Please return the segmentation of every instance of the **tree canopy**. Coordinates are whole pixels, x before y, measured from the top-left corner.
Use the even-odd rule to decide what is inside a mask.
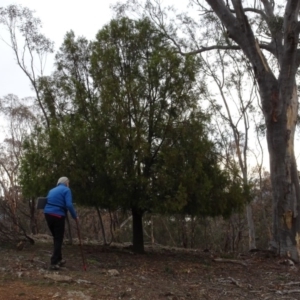
[[[95,41],[88,42],[83,36],[76,39],[74,32],[67,33],[63,44],[56,56],[56,69],[52,76],[39,78],[38,87],[44,109],[50,120],[49,126],[41,122],[24,144],[25,154],[22,162],[21,182],[25,196],[37,196],[45,193],[61,174],[70,177],[75,201],[85,205],[113,209],[120,208],[133,211],[133,245],[136,252],[143,252],[143,240],[142,217],[145,212],[178,213],[206,216],[229,216],[232,211],[242,207],[244,199],[244,187],[237,174],[222,169],[216,145],[210,138],[209,115],[199,106],[203,90],[196,87],[197,76],[201,68],[200,60],[193,56],[184,57],[177,53],[164,35],[158,32],[149,19],[133,20],[126,18],[114,19],[99,31]]]

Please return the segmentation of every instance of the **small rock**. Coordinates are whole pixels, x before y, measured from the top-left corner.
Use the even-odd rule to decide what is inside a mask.
[[[91,297],[84,294],[83,292],[79,291],[68,291],[67,294],[68,298],[71,299],[73,299],[73,298],[74,297],[75,297],[74,299],[91,300]],[[72,297],[72,298],[70,298],[68,297]]]
[[[85,280],[79,279],[75,281],[79,284],[94,284],[92,282]]]
[[[38,273],[41,274],[45,273],[49,273],[48,270],[46,270],[41,268],[41,269],[38,270]]]
[[[112,276],[116,276],[120,274],[118,270],[114,269],[110,269],[112,270],[108,270],[108,274]]]
[[[52,298],[56,298],[60,297],[60,293],[59,292],[55,293],[52,297]]]
[[[44,275],[44,278],[47,279],[51,279],[55,281],[64,282],[71,282],[72,280],[72,278],[68,276],[56,274],[48,274]]]

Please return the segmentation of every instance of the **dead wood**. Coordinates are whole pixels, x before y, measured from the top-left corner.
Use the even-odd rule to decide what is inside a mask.
[[[216,258],[212,260],[216,262],[228,263],[239,264],[244,266],[247,267],[247,264],[245,262],[238,260],[228,259]]]

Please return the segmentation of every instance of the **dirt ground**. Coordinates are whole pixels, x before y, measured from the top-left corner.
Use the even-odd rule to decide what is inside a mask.
[[[300,299],[300,282],[298,266],[286,264],[284,260],[273,256],[266,252],[247,253],[236,258],[224,257],[200,250],[185,250],[156,247],[146,247],[146,254],[142,255],[133,254],[128,247],[117,246],[83,245],[83,252],[87,263],[85,272],[79,245],[64,245],[63,251],[67,264],[65,268],[56,272],[47,270],[51,251],[51,244],[43,243],[38,243],[32,246],[26,245],[22,250],[0,247],[0,300],[32,299],[91,299],[139,299],[143,300],[152,299],[180,300],[189,299],[220,299],[224,300],[245,299]]]

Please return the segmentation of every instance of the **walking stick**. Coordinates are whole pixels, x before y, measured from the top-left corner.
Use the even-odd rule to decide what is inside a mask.
[[[76,217],[75,221],[76,220],[77,229],[79,241],[81,253],[83,264],[83,268],[86,272],[87,268],[86,270],[86,265],[84,256],[82,244],[81,239],[79,227],[78,220]]]

